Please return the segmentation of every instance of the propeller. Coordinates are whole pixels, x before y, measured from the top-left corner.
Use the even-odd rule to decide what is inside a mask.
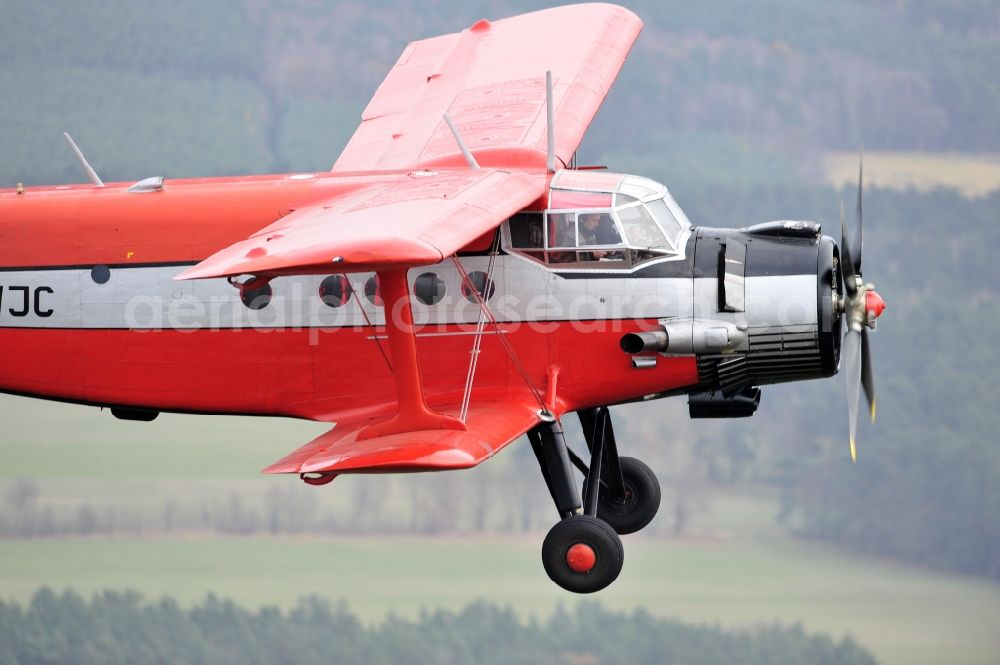
[[[847,329],[843,344],[843,369],[846,381],[848,407],[851,457],[853,463],[857,460],[856,441],[858,412],[862,387],[867,400],[871,419],[875,421],[876,409],[875,390],[868,334],[868,329],[875,327],[876,320],[885,309],[884,301],[875,290],[874,284],[864,282],[861,274],[863,241],[863,209],[862,200],[863,178],[863,148],[859,168],[855,229],[849,230],[845,222],[844,207],[841,203],[841,262],[845,291],[842,308],[847,324]]]

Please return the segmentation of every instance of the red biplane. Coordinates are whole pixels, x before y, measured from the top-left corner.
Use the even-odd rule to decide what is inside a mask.
[[[345,473],[419,472],[473,467],[526,433],[560,517],[543,542],[544,569],[558,585],[578,593],[600,590],[617,578],[624,560],[620,535],[643,529],[658,509],[661,491],[651,470],[637,459],[619,456],[607,405],[687,394],[691,417],[742,417],[755,413],[763,384],[830,376],[838,371],[843,338],[853,456],[860,385],[875,406],[866,332],[885,305],[861,275],[860,184],[856,227],[837,243],[812,222],[771,221],[737,230],[693,226],[664,186],[647,178],[576,167],[575,152],[641,29],[641,20],[621,6],[586,4],[544,10],[409,44],[363,113],[361,123],[330,172],[103,184],[69,138],[93,183],[0,191],[0,391],[109,408],[119,419],[150,420],[160,412],[278,415],[328,421],[336,427],[264,469],[322,485]],[[588,454],[581,459],[566,444],[559,419],[576,411],[583,425]],[[584,473],[583,491],[578,490],[573,467]]]

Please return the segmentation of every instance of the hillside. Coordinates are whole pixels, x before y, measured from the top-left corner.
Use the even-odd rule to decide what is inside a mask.
[[[5,92],[0,101],[0,186],[80,179],[74,163],[61,143],[60,131],[70,130],[106,179],[134,179],[155,174],[173,176],[329,168],[368,99],[407,41],[462,29],[481,17],[496,18],[539,6],[528,2],[437,3],[431,12],[412,0],[369,3],[327,0],[221,0],[208,5],[190,0],[163,5],[114,0],[95,6],[63,0],[46,3],[13,0],[0,27],[0,85]],[[748,3],[724,0],[707,9],[684,3],[641,0],[628,5],[645,20],[645,28],[618,83],[584,144],[583,161],[655,161],[676,181],[778,183],[822,181],[824,152],[856,149],[862,140],[870,150],[1000,152],[1000,86],[994,74],[1000,67],[1000,9],[991,2],[968,2],[958,8],[943,0],[911,2],[846,2],[809,6],[790,0]]]

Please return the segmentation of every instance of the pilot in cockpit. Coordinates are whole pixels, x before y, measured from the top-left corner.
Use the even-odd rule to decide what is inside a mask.
[[[609,214],[605,213],[585,213],[580,215],[579,232],[579,246],[598,245],[614,245],[621,244],[621,238]],[[621,259],[625,256],[620,252],[610,252],[603,250],[594,250],[587,256],[581,255],[582,260]]]

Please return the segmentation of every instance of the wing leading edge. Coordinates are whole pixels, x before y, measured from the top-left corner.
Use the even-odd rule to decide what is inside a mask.
[[[546,152],[545,71],[552,71],[555,127],[555,155],[567,165],[620,70],[642,26],[641,20],[628,10],[614,5],[595,3],[552,8],[496,21],[480,21],[465,31],[410,43],[362,113],[362,122],[331,170],[336,171],[362,171],[464,164],[442,115],[447,113],[482,165],[544,166]]]
[[[543,173],[512,172],[492,169],[465,169],[461,170],[421,171],[400,174],[396,179],[341,198],[299,208],[245,240],[237,242],[178,275],[176,279],[216,278],[246,274],[270,275],[376,271],[437,263],[452,255],[543,195],[547,179]]]

